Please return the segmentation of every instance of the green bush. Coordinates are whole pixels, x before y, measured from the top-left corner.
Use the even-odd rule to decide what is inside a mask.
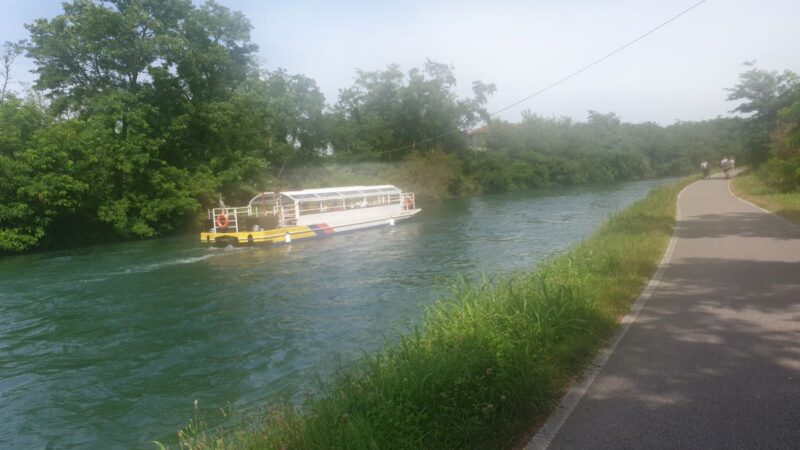
[[[785,159],[771,158],[760,168],[759,173],[769,187],[784,193],[797,190],[800,185],[800,157],[795,157],[791,159]]]

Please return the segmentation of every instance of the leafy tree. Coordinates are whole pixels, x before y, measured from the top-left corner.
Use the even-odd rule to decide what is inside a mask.
[[[286,167],[319,163],[328,145],[327,118],[325,114],[325,99],[314,80],[301,75],[289,75],[285,70],[278,70],[270,73],[265,73],[263,81],[255,86],[257,100],[267,108],[269,138],[265,156],[278,168],[277,174],[279,177]]]
[[[3,80],[0,92],[0,104],[6,99],[8,84],[11,79],[11,71],[14,62],[18,56],[24,52],[25,43],[24,39],[19,41],[13,42],[6,41],[2,46],[2,50],[0,50],[0,76]]]
[[[26,101],[10,94],[4,102],[0,102],[0,155],[14,157],[24,151],[30,144],[34,135],[37,131],[50,125],[51,121],[47,113],[31,101]]]
[[[763,166],[761,171],[757,172],[764,180],[767,185],[780,192],[790,192],[800,190],[800,99],[779,111],[777,125],[770,131],[770,158]]]
[[[44,139],[44,133],[54,129],[46,113],[30,101],[22,101],[13,96],[0,103],[0,181],[0,252],[21,251],[39,244],[46,236],[50,224],[59,216],[74,211],[80,201],[81,194],[87,191],[88,185],[75,178],[72,158],[66,148],[72,136],[60,136],[61,139]]]
[[[67,192],[75,196],[75,202],[54,202],[59,224],[81,223],[85,236],[152,237],[177,230],[192,222],[203,203],[210,203],[220,187],[235,191],[265,177],[261,171],[269,166],[263,155],[264,133],[248,133],[246,127],[265,131],[267,123],[248,120],[246,90],[250,79],[258,79],[251,56],[256,47],[249,42],[250,23],[239,13],[234,13],[212,1],[195,8],[189,0],[77,0],[64,4],[64,13],[50,20],[41,18],[28,26],[31,36],[28,52],[37,66],[37,86],[52,100],[53,112],[63,121],[38,134],[34,148],[22,150],[13,133],[0,140],[0,145],[25,156],[36,153],[44,161],[59,161],[59,167],[69,168],[69,179],[59,179]],[[59,173],[55,166],[45,166],[18,157],[13,163],[26,165],[16,170],[27,178],[45,179],[40,171]],[[53,222],[46,220],[33,233],[38,239],[25,241],[24,246],[35,243],[46,231],[53,236],[68,234],[69,225],[42,231]],[[38,189],[45,193],[47,186],[21,184],[15,193],[18,197]],[[47,207],[53,195],[40,195],[27,205]],[[18,113],[20,134],[25,132],[24,114]],[[88,192],[81,186],[93,186]]]
[[[777,158],[786,160],[800,157],[800,100],[798,100],[780,111],[778,125],[772,130],[771,137],[771,144],[772,154]]]
[[[200,102],[224,99],[247,81],[255,68],[252,57],[258,46],[250,42],[251,24],[241,12],[233,12],[213,1],[208,1],[199,8],[192,8],[181,23],[179,36],[168,49],[167,61],[174,63],[178,77],[186,88],[190,101],[196,104]]]
[[[455,92],[456,80],[450,66],[428,60],[423,69],[413,68],[406,75],[394,64],[383,71],[365,72],[359,70],[355,85],[343,90],[335,107],[331,137],[335,156],[341,159],[366,159],[399,160],[419,149],[441,148],[446,151],[463,151],[466,147],[466,139],[460,131],[470,128],[488,115],[483,106],[495,88],[491,85],[478,82],[473,83],[474,99],[459,99]]]
[[[161,49],[174,40],[180,18],[186,16],[191,6],[190,0],[116,0],[99,3],[91,0],[76,0],[63,4],[64,13],[52,19],[39,19],[28,25],[31,41],[27,53],[35,61],[38,76],[35,87],[46,92],[54,101],[57,112],[70,111],[83,112],[93,97],[116,91],[137,92],[148,77],[148,69],[170,65]]]
[[[754,63],[745,63],[750,69],[739,75],[739,83],[732,88],[727,89],[729,101],[743,101],[733,111],[749,115],[747,139],[751,150],[751,161],[758,164],[766,160],[768,153],[769,134],[771,129],[777,125],[779,111],[796,100],[800,94],[800,78],[794,73],[790,71],[778,72],[755,68]]]

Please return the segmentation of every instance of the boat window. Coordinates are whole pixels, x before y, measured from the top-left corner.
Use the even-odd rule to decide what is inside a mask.
[[[308,190],[287,192],[281,194],[294,202],[314,200],[324,201],[337,199],[340,200],[340,205],[346,206],[354,202],[344,202],[345,199],[357,199],[366,201],[368,197],[377,197],[371,201],[377,204],[385,204],[388,202],[394,202],[401,192],[397,187],[390,185],[383,185],[379,186],[354,186],[335,188],[312,189]],[[378,198],[378,196],[387,196],[383,198]]]
[[[299,208],[301,215],[310,214],[315,214],[323,211],[322,202],[317,200],[318,201],[310,200],[305,200],[301,202],[298,202]]]
[[[274,215],[276,212],[276,195],[272,192],[268,192],[257,195],[249,201],[248,212],[249,215],[259,216]]]
[[[329,212],[332,211],[336,211],[343,210],[344,208],[344,201],[342,200],[337,199],[335,200],[326,200],[323,205],[324,205],[324,210]]]
[[[251,199],[249,203],[252,205],[259,205],[274,204],[276,198],[275,194],[271,192],[266,192],[268,193],[263,193],[258,195]]]

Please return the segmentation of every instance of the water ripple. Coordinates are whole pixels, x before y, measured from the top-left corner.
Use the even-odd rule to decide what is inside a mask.
[[[656,182],[639,182],[622,185],[481,197],[424,205],[421,215],[399,225],[277,247],[210,249],[197,246],[196,239],[162,239],[0,259],[0,435],[0,448],[78,447],[82,448],[143,447],[152,439],[173,443],[175,432],[192,416],[194,399],[200,400],[211,424],[228,421],[215,412],[228,404],[248,413],[279,399],[300,400],[340,361],[344,363],[379,348],[420,321],[424,308],[448,293],[452,280],[463,275],[470,279],[522,270],[586,237],[614,211],[645,195]]]

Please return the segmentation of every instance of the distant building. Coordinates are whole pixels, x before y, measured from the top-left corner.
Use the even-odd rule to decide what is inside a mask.
[[[482,151],[486,150],[485,141],[485,137],[488,130],[488,125],[485,125],[468,131],[464,134],[467,136],[469,149],[476,151]]]

